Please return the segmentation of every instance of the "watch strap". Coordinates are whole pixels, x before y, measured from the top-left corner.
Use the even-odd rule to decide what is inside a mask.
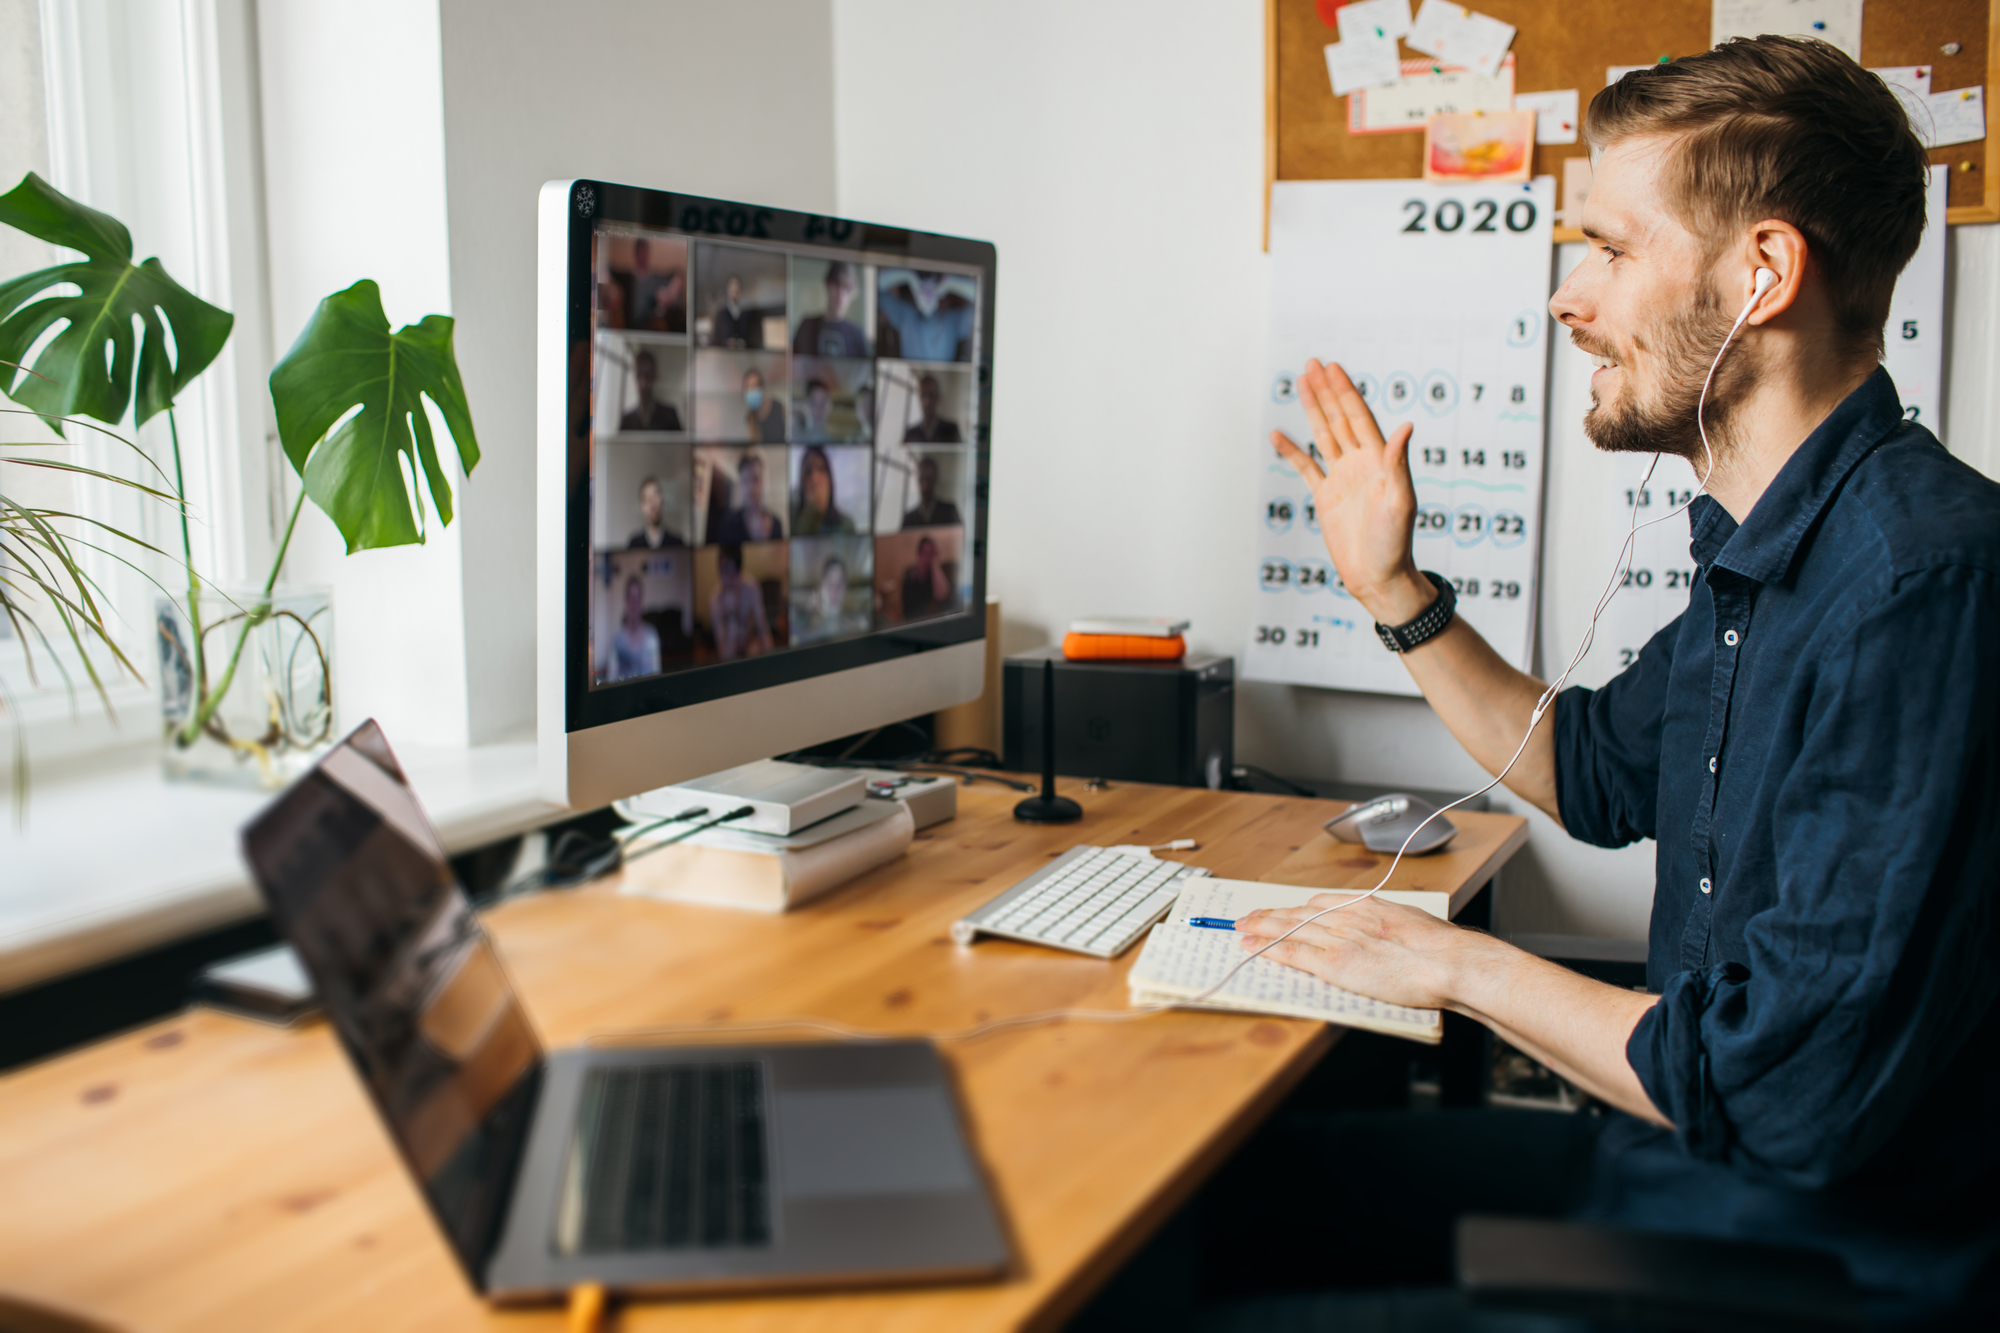
[[[1394,653],[1407,653],[1440,633],[1454,620],[1456,594],[1452,584],[1442,576],[1432,571],[1420,571],[1438,588],[1438,595],[1428,607],[1416,617],[1401,625],[1391,627],[1376,621],[1375,629],[1384,646]]]

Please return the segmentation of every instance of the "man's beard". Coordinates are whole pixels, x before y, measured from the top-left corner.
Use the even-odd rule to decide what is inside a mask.
[[[1650,341],[1657,361],[1659,389],[1652,401],[1640,401],[1633,387],[1630,369],[1621,363],[1618,373],[1625,377],[1623,402],[1615,412],[1599,403],[1593,391],[1591,408],[1583,420],[1584,432],[1599,449],[1608,452],[1663,453],[1679,456],[1701,469],[1704,446],[1696,415],[1705,380],[1733,326],[1712,280],[1701,282],[1693,308],[1661,322]],[[1740,349],[1715,371],[1702,414],[1711,441],[1719,448],[1728,436],[1732,408],[1754,381],[1754,371]],[[1610,355],[1611,349],[1598,347],[1581,333],[1572,333],[1572,342],[1587,353]]]

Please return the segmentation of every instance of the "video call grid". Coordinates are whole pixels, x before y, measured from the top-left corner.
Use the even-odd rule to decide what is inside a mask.
[[[965,525],[973,481],[977,401],[972,369],[978,334],[978,276],[949,268],[918,271],[885,257],[706,241],[669,232],[599,230],[594,239],[593,487],[592,538],[595,554],[590,679],[600,686],[957,613],[970,596]],[[901,420],[894,445],[877,423]]]

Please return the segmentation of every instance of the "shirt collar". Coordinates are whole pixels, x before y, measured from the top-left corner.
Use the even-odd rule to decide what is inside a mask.
[[[1903,419],[1898,393],[1886,369],[1880,368],[1841,402],[1794,452],[1740,525],[1711,496],[1699,496],[1690,509],[1692,552],[1700,564],[1720,566],[1765,584],[1781,581],[1790,571],[1805,533],[1816,522],[1856,464]]]

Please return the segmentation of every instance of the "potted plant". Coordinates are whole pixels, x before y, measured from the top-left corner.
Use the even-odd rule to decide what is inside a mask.
[[[453,518],[453,492],[440,460],[424,399],[436,407],[469,476],[480,456],[452,345],[453,320],[434,314],[392,333],[375,282],[365,279],[325,299],[268,380],[282,447],[303,485],[262,585],[228,590],[202,577],[193,560],[174,400],[220,355],[234,317],[178,286],[155,258],[134,264],[130,233],[117,219],[67,198],[32,172],[0,200],[0,222],[85,256],[0,283],[0,365],[9,366],[4,391],[60,433],[85,417],[116,427],[131,408],[136,427],[165,413],[171,442],[171,474],[155,466],[165,490],[117,479],[173,504],[180,513],[185,594],[165,599],[157,623],[168,772],[178,775],[247,777],[274,786],[332,737],[331,607],[326,591],[284,588],[278,582],[302,506],[309,497],[335,522],[349,552],[425,541],[424,491],[444,524]],[[121,668],[138,673],[103,625],[104,605],[73,560],[64,560],[62,580],[43,580],[29,596],[0,601],[10,619],[27,625],[37,605],[56,618],[81,650],[88,639],[108,648]],[[8,509],[0,500],[0,517],[38,535],[32,552],[0,546],[0,600],[23,553],[72,552],[78,538],[47,535],[64,519],[91,525],[89,517]],[[38,340],[64,320],[60,331],[37,350]],[[155,550],[121,532],[116,538]]]

